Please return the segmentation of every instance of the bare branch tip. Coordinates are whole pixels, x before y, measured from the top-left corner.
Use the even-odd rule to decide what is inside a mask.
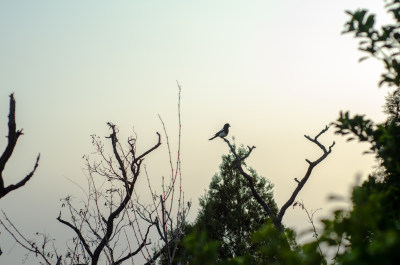
[[[9,97],[10,97],[10,102],[13,106],[15,104],[15,100],[14,93],[15,92],[11,93]]]
[[[329,150],[330,152],[335,145],[335,141],[333,141],[333,143],[329,146]]]

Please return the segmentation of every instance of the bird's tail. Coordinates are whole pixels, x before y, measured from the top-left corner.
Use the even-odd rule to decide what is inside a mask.
[[[210,140],[212,140],[218,136],[219,135],[215,135],[215,136],[209,139]]]

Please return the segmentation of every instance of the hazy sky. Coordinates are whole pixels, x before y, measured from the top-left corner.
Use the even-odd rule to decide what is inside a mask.
[[[340,35],[347,17],[343,10],[367,6],[378,13],[382,11],[384,1],[333,1],[311,0],[249,1],[0,1],[0,147],[5,148],[10,93],[14,92],[17,103],[17,126],[25,130],[4,173],[6,184],[15,183],[32,169],[36,155],[41,152],[40,165],[33,179],[24,187],[0,200],[0,206],[28,233],[43,231],[57,235],[57,230],[66,230],[56,220],[60,205],[59,198],[68,194],[80,195],[80,190],[69,179],[85,185],[82,155],[92,153],[90,135],[94,133],[102,137],[108,134],[106,122],[111,121],[119,126],[122,140],[131,134],[133,126],[138,136],[138,149],[143,150],[156,142],[156,132],[163,130],[157,114],[163,117],[176,152],[177,120],[177,79],[182,87],[182,156],[185,197],[191,198],[196,208],[199,196],[203,194],[228,148],[220,138],[209,143],[208,139],[228,121],[231,125],[230,136],[235,136],[236,143],[257,146],[247,163],[276,185],[274,191],[278,207],[285,203],[297,184],[292,178],[304,176],[307,165],[304,159],[316,159],[320,153],[319,148],[303,138],[304,133],[313,136],[337,118],[340,110],[362,113],[377,121],[383,120],[382,107],[387,88],[376,88],[382,68],[378,61],[368,60],[360,64],[358,60],[363,54],[357,50],[357,41],[349,35]],[[327,215],[335,205],[326,201],[331,193],[347,195],[358,174],[365,178],[374,162],[373,157],[360,154],[368,146],[345,142],[331,130],[319,139],[328,146],[333,140],[337,143],[331,155],[316,169],[299,196],[309,209],[323,208],[317,218]],[[165,144],[146,161],[154,186],[159,188],[161,176],[169,176]],[[304,211],[290,208],[283,220],[285,224],[300,231],[309,228]],[[14,261],[17,248],[2,231],[0,243],[4,253],[0,258],[0,263]],[[138,183],[138,189],[148,192],[144,181]],[[193,208],[191,219],[198,211]]]

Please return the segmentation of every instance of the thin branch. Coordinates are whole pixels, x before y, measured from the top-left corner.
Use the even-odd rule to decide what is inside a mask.
[[[311,210],[311,215],[305,206],[303,202],[298,201],[294,203],[293,206],[294,207],[298,205],[300,207],[306,212],[308,219],[308,220],[312,226],[314,234],[315,239],[316,238],[318,245],[318,249],[321,256],[322,257],[324,257],[320,246],[319,241],[318,233],[317,233],[313,218],[315,213],[320,210],[322,209],[320,208],[315,210]]]
[[[115,262],[115,265],[119,265],[120,264],[124,261],[134,256],[140,252],[143,247],[150,244],[150,243],[147,242],[147,238],[149,234],[150,229],[152,226],[153,225],[149,225],[146,232],[144,239],[137,249],[135,251],[131,252],[127,255],[124,257],[120,259]]]
[[[44,246],[46,242],[47,241],[44,242],[42,250],[39,250],[35,243],[30,242],[27,238],[24,237],[7,216],[3,210],[2,212],[5,219],[12,228],[18,235],[21,239],[21,240],[5,225],[1,219],[0,218],[0,223],[4,228],[14,239],[18,244],[30,252],[37,254],[35,255],[40,255],[46,263],[46,264],[50,265],[51,264],[46,257],[46,253],[44,251]],[[24,242],[20,241],[23,240]]]
[[[61,223],[62,223],[67,226],[71,228],[76,233],[84,247],[86,251],[89,255],[89,256],[93,258],[93,254],[91,250],[90,249],[89,245],[87,244],[85,239],[81,233],[81,231],[76,227],[67,221],[63,220],[60,216],[56,219]]]

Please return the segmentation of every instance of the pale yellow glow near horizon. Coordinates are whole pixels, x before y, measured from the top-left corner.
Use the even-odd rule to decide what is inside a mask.
[[[59,197],[80,192],[68,179],[85,185],[82,156],[91,152],[90,134],[108,135],[106,122],[111,121],[119,126],[122,138],[131,135],[133,126],[139,138],[139,147],[143,150],[156,140],[155,132],[163,130],[156,114],[163,116],[174,144],[177,136],[177,79],[182,86],[182,156],[185,197],[192,200],[194,207],[221,163],[221,155],[228,153],[228,147],[220,140],[209,142],[208,138],[226,122],[232,125],[229,137],[234,136],[237,144],[257,146],[247,163],[275,185],[274,194],[279,207],[285,202],[295,187],[294,177],[302,177],[307,165],[304,158],[316,158],[321,151],[304,138],[304,134],[313,136],[336,119],[340,110],[362,113],[379,122],[383,120],[382,107],[387,88],[377,88],[382,66],[372,59],[360,64],[357,60],[364,55],[357,50],[357,42],[349,35],[340,35],[346,19],[345,9],[368,7],[381,15],[383,1],[355,1],[287,0],[283,1],[206,1],[197,2],[163,1],[72,1],[65,2],[43,1],[0,1],[0,148],[5,146],[9,94],[14,92],[17,103],[17,126],[24,129],[25,134],[19,141],[13,158],[7,166],[5,177],[7,183],[15,182],[32,168],[37,153],[41,152],[40,166],[34,178],[24,187],[0,201],[0,208],[8,212],[27,231],[42,231],[57,234],[60,227],[54,220],[59,210]],[[328,215],[336,205],[327,202],[328,195],[334,193],[347,196],[359,173],[365,179],[374,164],[374,157],[361,154],[368,146],[345,142],[343,138],[333,135],[332,129],[320,139],[325,144],[337,143],[331,155],[317,168],[299,196],[310,209],[324,208],[319,217]],[[168,175],[166,150],[164,146],[147,161],[156,187],[162,175]],[[300,231],[309,227],[303,211],[289,209],[284,219],[285,224]],[[3,232],[0,238],[1,249],[12,252],[0,257],[0,263],[15,252],[2,240]],[[191,215],[192,221],[198,210],[194,208]]]

